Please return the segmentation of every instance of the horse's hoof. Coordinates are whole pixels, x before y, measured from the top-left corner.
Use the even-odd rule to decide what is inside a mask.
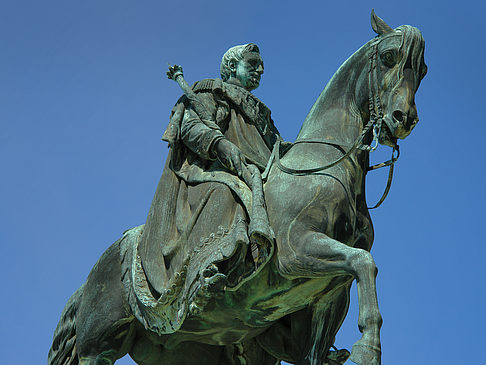
[[[357,342],[357,343],[353,345],[350,360],[356,364],[361,365],[381,365],[381,352],[380,348],[373,346],[361,343]]]
[[[350,354],[348,350],[344,349],[340,349],[335,351],[331,350],[329,352],[325,361],[325,365],[341,365],[345,363],[346,361],[350,356]]]

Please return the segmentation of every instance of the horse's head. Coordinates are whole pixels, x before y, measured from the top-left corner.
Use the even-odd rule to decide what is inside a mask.
[[[424,61],[424,49],[425,43],[420,31],[416,28],[406,25],[393,29],[389,26],[372,11],[371,18],[372,28],[379,35],[370,44],[370,57],[372,64],[370,68],[370,111],[383,119],[383,124],[378,137],[380,143],[391,146],[395,146],[396,140],[406,138],[418,122],[418,116],[414,98],[421,81],[427,72],[427,67]]]

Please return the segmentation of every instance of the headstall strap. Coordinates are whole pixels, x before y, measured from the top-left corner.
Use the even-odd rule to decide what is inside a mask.
[[[381,130],[383,122],[383,111],[381,106],[381,102],[378,90],[377,60],[378,54],[377,42],[373,47],[373,49],[370,55],[369,82],[369,89],[370,93],[369,98],[369,102],[370,120],[375,120],[373,131],[374,139],[377,139]],[[367,171],[372,171],[384,167],[389,166],[389,171],[386,188],[379,201],[373,206],[367,209],[374,209],[379,207],[385,200],[390,190],[393,177],[394,168],[394,164],[398,159],[400,154],[399,147],[396,143],[392,151],[392,155],[391,159],[382,163],[371,166],[368,167]],[[372,152],[377,147],[371,147]],[[395,157],[395,151],[397,151],[397,155]]]
[[[377,90],[378,89],[377,62],[377,44],[374,44],[370,56],[369,70],[368,74],[369,96],[369,110],[370,120],[374,120],[373,134],[375,142],[375,146],[373,147],[370,146],[370,151],[375,151],[377,144],[377,140],[382,127],[383,115],[379,93]]]

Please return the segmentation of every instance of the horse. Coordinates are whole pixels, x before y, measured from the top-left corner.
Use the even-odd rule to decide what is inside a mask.
[[[48,357],[48,365],[111,365],[128,353],[140,365],[173,364],[250,364],[279,364],[281,360],[301,365],[341,364],[349,358],[358,365],[376,365],[381,363],[380,327],[382,323],[376,291],[377,269],[370,251],[373,241],[373,228],[365,198],[365,178],[369,168],[369,156],[373,142],[399,149],[396,140],[406,138],[418,122],[415,94],[426,72],[423,37],[418,29],[407,25],[393,29],[372,12],[372,28],[378,35],[358,50],[338,69],[309,112],[295,141],[282,157],[278,151],[279,143],[265,172],[264,194],[270,224],[275,234],[274,245],[269,261],[260,267],[251,278],[230,290],[216,282],[208,284],[203,291],[204,306],[181,320],[181,326],[172,331],[158,332],[149,327],[133,303],[142,300],[128,290],[125,284],[128,276],[135,286],[143,286],[133,272],[137,257],[135,248],[143,230],[143,225],[129,230],[104,253],[90,273],[86,282],[72,295],[62,313]],[[363,336],[353,345],[351,354],[346,350],[332,351],[335,337],[348,311],[351,283],[357,281],[359,314],[358,327]],[[176,318],[181,313],[168,311],[154,315]],[[184,274],[178,273],[176,280],[183,280]],[[395,157],[383,165],[393,165]]]

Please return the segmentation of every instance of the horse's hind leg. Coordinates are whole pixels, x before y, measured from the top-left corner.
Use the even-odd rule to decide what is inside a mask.
[[[258,343],[267,351],[276,357],[298,365],[317,365],[326,364],[330,349],[334,342],[335,337],[347,313],[349,302],[349,284],[343,284],[320,298],[314,303],[306,308],[282,318],[268,330],[257,337]],[[329,362],[333,364],[343,364],[349,354],[345,349],[340,351],[332,354],[335,359],[339,355],[340,361]]]
[[[121,276],[120,241],[117,241],[106,251],[93,268],[85,285],[81,302],[77,311],[76,326],[76,342],[80,365],[111,365],[118,359],[124,356],[130,349],[134,332],[133,325],[133,317],[130,313],[126,298]]]
[[[334,275],[349,275],[357,280],[359,311],[358,326],[363,335],[361,339],[353,346],[351,360],[360,365],[377,365],[381,363],[380,328],[383,321],[379,311],[376,290],[376,281],[377,269],[371,254],[364,250],[350,247],[321,233],[315,232],[308,232],[303,235],[301,231],[299,234],[292,234],[289,241],[293,244],[287,246],[280,244],[278,257],[279,263],[279,269],[282,274],[292,277],[320,277]]]
[[[292,318],[292,329],[294,339],[294,341],[300,341],[299,350],[298,365],[319,365],[327,362],[330,348],[334,343],[335,337],[347,313],[349,305],[349,290],[350,284],[343,285],[322,297],[312,305],[308,307],[300,318]],[[345,353],[350,354],[345,349],[340,352]],[[342,363],[347,359],[346,355]]]

